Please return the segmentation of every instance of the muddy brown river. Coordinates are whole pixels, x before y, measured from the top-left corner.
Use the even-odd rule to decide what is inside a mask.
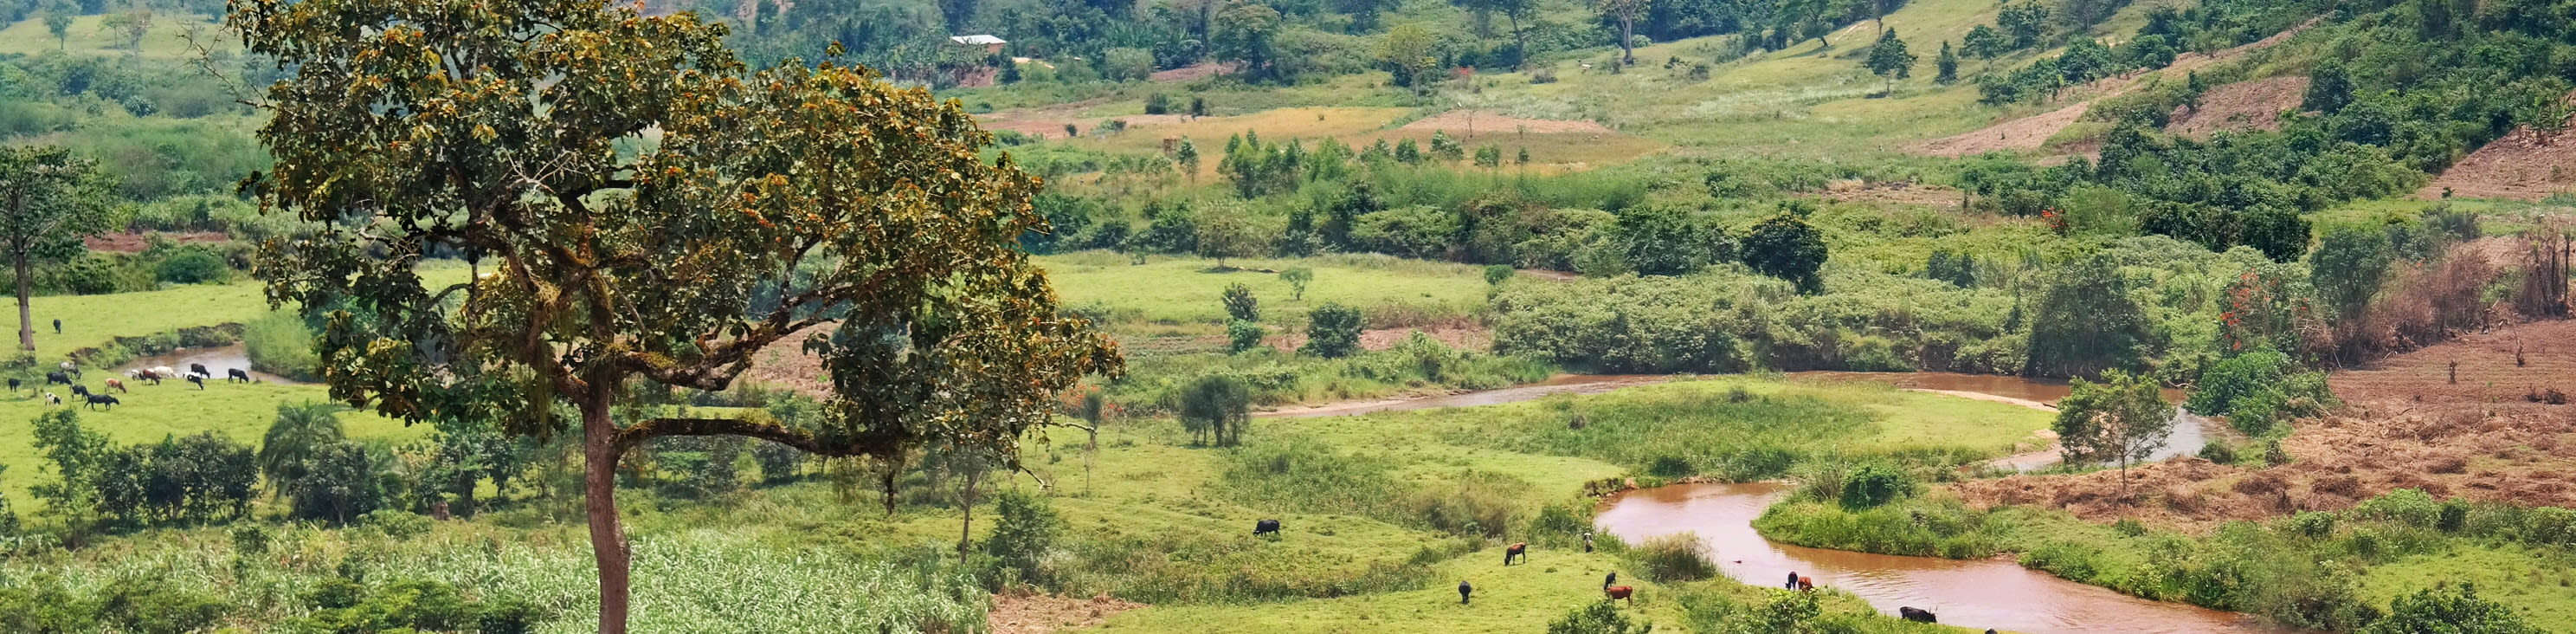
[[[1749,523],[1788,489],[1784,484],[1686,484],[1631,491],[1611,500],[1595,519],[1597,526],[1630,542],[1681,532],[1696,533],[1727,576],[1751,585],[1779,587],[1792,572],[1812,578],[1821,586],[1854,593],[1883,613],[1894,614],[1900,606],[1931,610],[1944,625],[2029,633],[2183,633],[2274,632],[2248,616],[2187,605],[2146,600],[2028,570],[2006,559],[1960,560],[1882,555],[1809,548],[1777,543],[1761,538]]]

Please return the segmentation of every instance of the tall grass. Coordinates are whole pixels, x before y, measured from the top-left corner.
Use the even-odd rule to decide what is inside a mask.
[[[314,334],[296,314],[283,311],[273,311],[245,324],[242,337],[245,351],[253,369],[299,381],[316,381],[317,357],[313,350]]]

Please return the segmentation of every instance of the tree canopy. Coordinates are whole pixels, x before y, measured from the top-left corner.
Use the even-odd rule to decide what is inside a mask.
[[[818,454],[899,460],[928,443],[989,447],[1009,459],[1024,431],[1049,420],[1053,393],[1089,374],[1122,367],[1114,347],[1078,318],[1060,314],[1046,278],[1014,244],[1021,232],[1045,227],[1029,200],[1040,184],[1005,155],[988,164],[977,154],[992,141],[963,110],[920,89],[891,86],[867,68],[797,62],[751,71],[721,42],[727,29],[687,13],[652,17],[598,0],[512,0],[460,10],[447,5],[359,0],[243,0],[225,20],[252,52],[271,56],[292,75],[267,89],[269,121],[257,132],[276,162],[244,184],[264,205],[323,225],[311,235],[267,241],[257,268],[273,302],[293,302],[327,325],[316,350],[333,398],[409,422],[488,418],[512,433],[546,436],[568,427],[557,406],[579,413],[591,534],[602,583],[601,632],[625,631],[628,550],[615,508],[613,467],[625,451],[656,436],[750,435]],[[765,419],[678,417],[617,421],[610,413],[630,381],[713,391],[728,389],[764,346],[800,335],[833,379],[824,422],[808,430]],[[414,267],[434,248],[462,252],[480,273],[468,283],[429,288]]]

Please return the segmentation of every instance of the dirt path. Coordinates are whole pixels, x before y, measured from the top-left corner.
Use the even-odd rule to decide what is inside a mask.
[[[1142,608],[1147,605],[1115,599],[1104,595],[1086,599],[1046,595],[1003,593],[992,595],[993,606],[988,615],[988,626],[991,634],[1046,634],[1051,632],[1091,628],[1122,612]]]

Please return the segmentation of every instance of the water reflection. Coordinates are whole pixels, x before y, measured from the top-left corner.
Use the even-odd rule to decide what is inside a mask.
[[[1774,543],[1760,537],[1749,524],[1786,489],[1782,484],[1757,483],[1676,485],[1629,492],[1611,502],[1594,521],[1605,530],[1631,542],[1690,530],[1704,541],[1726,575],[1748,584],[1778,588],[1791,571],[1814,578],[1820,585],[1852,592],[1883,613],[1894,614],[1900,605],[1933,610],[1945,625],[2039,633],[2189,633],[2269,631],[2247,616],[2180,604],[2149,601],[2031,571],[2004,559],[1966,560],[1893,556],[1808,548]]]

